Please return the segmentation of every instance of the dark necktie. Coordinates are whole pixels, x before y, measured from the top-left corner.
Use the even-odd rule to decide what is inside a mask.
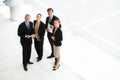
[[[53,25],[52,24],[52,18],[49,18],[49,24]]]

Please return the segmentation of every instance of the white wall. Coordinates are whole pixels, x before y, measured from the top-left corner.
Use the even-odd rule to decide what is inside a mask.
[[[69,1],[59,1],[57,5],[51,5],[57,10],[60,15],[60,13],[62,14],[61,17],[63,19],[63,23],[64,27],[66,27],[73,32],[73,34],[77,35],[78,36],[82,36],[93,43],[94,44],[108,52],[114,56],[120,58],[120,30],[120,10],[120,1],[118,0],[75,0],[74,2],[71,0]],[[53,3],[47,2],[46,3],[50,5]],[[63,4],[63,6],[60,5]]]

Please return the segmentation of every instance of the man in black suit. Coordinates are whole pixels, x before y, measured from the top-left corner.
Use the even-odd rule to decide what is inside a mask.
[[[31,15],[27,14],[25,16],[25,21],[20,24],[18,28],[18,36],[20,37],[20,41],[22,46],[22,50],[23,60],[23,67],[25,71],[29,70],[27,68],[27,64],[32,64],[34,63],[30,62],[31,50],[32,39],[31,35],[34,33],[33,24],[34,23],[30,22],[30,16]]]
[[[46,17],[46,24],[45,24],[47,32],[47,36],[51,47],[51,51],[52,51],[50,56],[46,57],[49,58],[53,58],[54,57],[53,52],[53,40],[51,39],[52,33],[53,28],[54,28],[53,24],[55,19],[58,19],[58,17],[57,17],[52,13],[54,12],[52,8],[48,8],[47,10],[48,14],[48,17]]]

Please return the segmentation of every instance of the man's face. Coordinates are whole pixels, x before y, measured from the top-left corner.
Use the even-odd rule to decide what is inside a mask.
[[[28,22],[30,21],[30,16],[25,16],[25,21]]]
[[[48,16],[51,17],[53,16],[53,11],[51,10],[49,11],[48,12]]]

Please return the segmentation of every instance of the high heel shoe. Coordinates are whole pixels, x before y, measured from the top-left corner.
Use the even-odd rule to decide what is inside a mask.
[[[55,68],[55,65],[52,67]]]
[[[57,70],[60,66],[60,63],[57,67],[53,66],[53,71]]]

